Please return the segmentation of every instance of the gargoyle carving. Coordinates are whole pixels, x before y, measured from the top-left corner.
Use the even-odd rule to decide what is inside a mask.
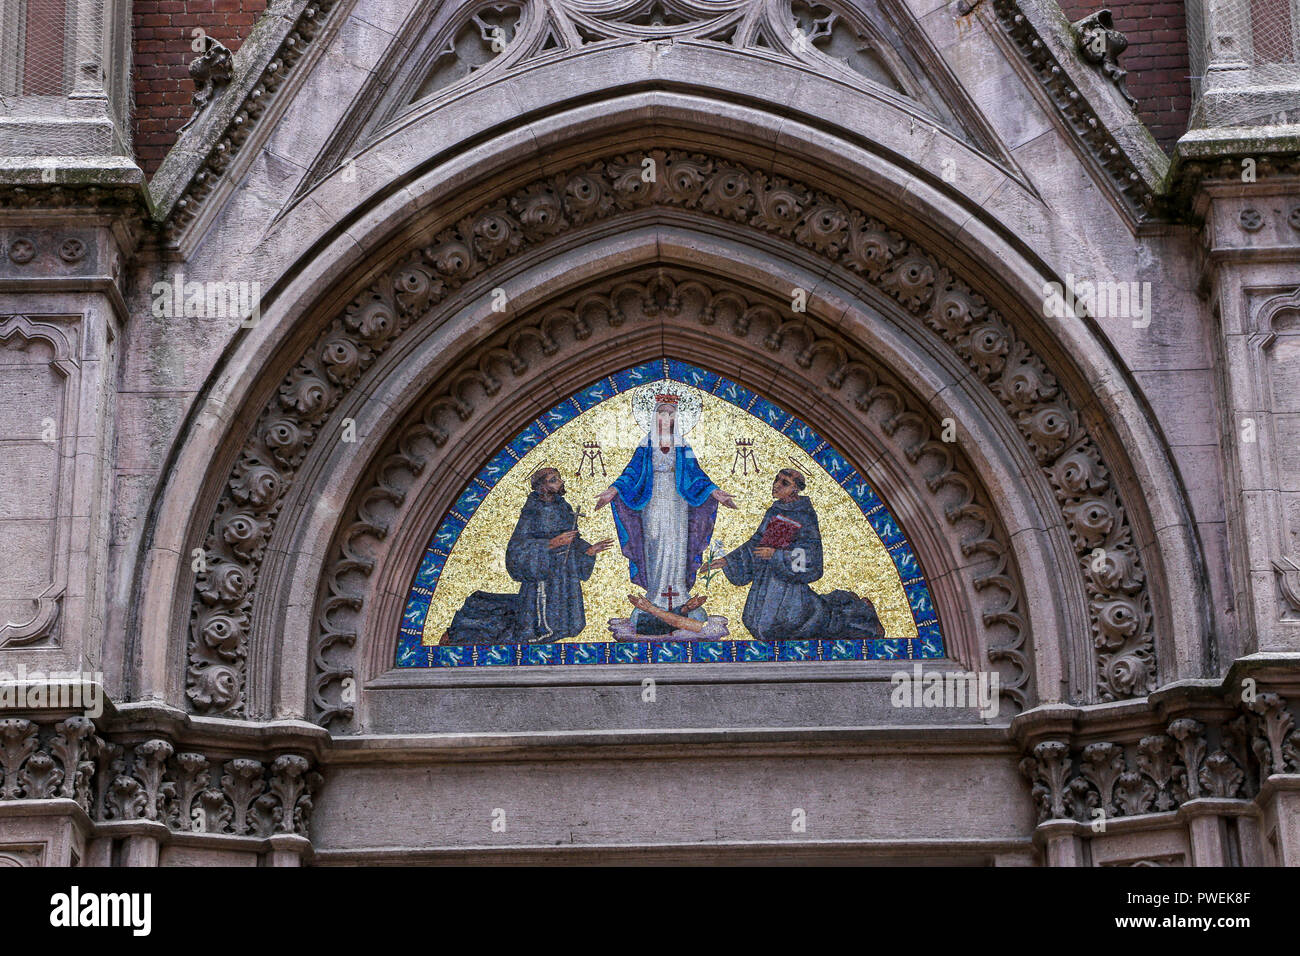
[[[1118,59],[1129,44],[1123,33],[1115,29],[1112,15],[1109,9],[1102,9],[1072,24],[1078,48],[1088,62],[1100,65],[1105,76],[1114,82],[1120,93],[1131,106],[1136,106],[1136,99],[1127,91],[1125,79],[1127,72],[1118,64]]]
[[[230,50],[213,37],[204,35],[202,41],[204,48],[202,53],[189,64],[189,72],[195,85],[195,91],[192,98],[194,113],[181,129],[184,130],[194,123],[214,97],[218,89],[228,84],[233,76],[233,56]]]

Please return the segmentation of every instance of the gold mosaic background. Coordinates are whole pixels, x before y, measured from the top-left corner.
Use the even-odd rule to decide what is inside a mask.
[[[476,590],[517,594],[519,586],[505,572],[504,551],[529,491],[529,476],[540,466],[557,466],[563,475],[568,503],[585,514],[579,520],[580,534],[591,543],[609,536],[615,544],[598,556],[595,569],[583,588],[587,627],[571,641],[612,641],[608,619],[630,615],[629,593],[642,593],[629,581],[627,560],[619,550],[611,505],[595,512],[594,500],[622,471],[645,432],[632,420],[631,390],[611,398],[577,416],[540,443],[495,486],[460,535],[442,571],[424,626],[423,643],[437,644],[467,596]],[[703,410],[699,423],[686,437],[707,476],[736,500],[737,510],[719,507],[713,537],[729,551],[749,539],[772,500],[772,479],[779,468],[798,464],[808,479],[806,491],[817,513],[823,540],[825,574],[812,587],[821,594],[841,587],[871,599],[889,638],[917,638],[916,628],[901,581],[885,547],[848,493],[788,438],[731,403],[702,392]],[[731,639],[753,639],[740,621],[749,587],[732,585],[720,571],[706,588],[701,574],[691,594],[707,593],[706,612],[727,616]],[[738,464],[733,475],[737,438],[752,439],[760,473],[751,466],[746,476]],[[606,474],[596,465],[594,478],[583,458],[583,442],[600,441]]]

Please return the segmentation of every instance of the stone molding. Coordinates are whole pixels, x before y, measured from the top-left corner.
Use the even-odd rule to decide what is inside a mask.
[[[581,347],[586,355],[606,344],[629,346],[638,329],[660,330],[670,320],[678,330],[730,336],[736,354],[760,350],[791,358],[798,369],[811,369],[817,359],[827,359],[833,374],[821,385],[853,394],[858,426],[880,434],[899,451],[898,467],[908,474],[917,493],[929,493],[933,515],[942,515],[953,528],[947,538],[952,552],[974,561],[964,567],[926,569],[931,576],[950,571],[969,579],[971,592],[989,594],[975,616],[985,629],[984,644],[989,662],[1009,665],[1000,689],[1018,710],[1026,707],[1032,691],[1022,585],[1006,534],[977,477],[958,450],[935,437],[943,430],[933,413],[850,339],[825,333],[820,324],[796,315],[784,320],[778,304],[757,300],[734,284],[686,270],[652,267],[567,294],[485,340],[444,382],[416,402],[416,412],[385,440],[365,481],[354,492],[338,526],[314,616],[310,696],[313,719],[325,726],[350,724],[355,709],[335,685],[358,676],[354,648],[360,635],[369,579],[381,560],[397,562],[380,586],[403,586],[389,577],[411,576],[403,553],[386,548],[391,518],[402,508],[428,461],[428,452],[447,447],[462,449],[474,445],[471,434],[494,403],[474,401],[473,393],[517,394],[524,375],[546,373],[548,360]],[[955,640],[956,622],[947,619],[945,630],[950,646]],[[439,497],[458,492],[443,488]]]
[[[262,410],[221,496],[205,540],[206,570],[197,576],[192,606],[186,693],[192,707],[201,712],[242,715],[252,593],[283,496],[317,435],[341,397],[401,334],[467,281],[519,253],[580,226],[630,211],[656,207],[684,209],[790,242],[847,270],[931,328],[1000,402],[1049,479],[1079,558],[1079,570],[1089,599],[1101,700],[1139,696],[1155,686],[1153,612],[1146,577],[1127,513],[1083,417],[1046,366],[1003,316],[924,248],[865,213],[824,192],[720,158],[679,151],[651,150],[659,172],[655,182],[642,181],[642,156],[622,154],[531,183],[491,202],[400,262],[349,304],[280,383],[275,398]],[[470,408],[453,393],[439,408],[464,420]],[[489,395],[501,387],[495,374],[481,369],[477,374]],[[531,333],[543,351],[554,344],[545,327]],[[507,352],[501,355],[508,367],[520,360]]]
[[[218,101],[231,100],[225,125],[208,131],[203,123],[194,131],[212,144],[192,156],[184,156],[178,142],[152,188],[166,241],[174,243],[224,175],[279,88],[339,5],[337,0],[311,0],[299,7],[288,29],[259,75],[236,80]],[[1157,181],[1165,170],[1157,167],[1144,174],[1073,81],[1018,0],[995,0],[993,7],[996,20],[1056,106],[1079,143],[1107,174],[1133,220],[1152,219],[1157,212]],[[698,5],[687,0],[670,0],[661,7],[685,24],[638,27],[628,18],[644,12],[639,4],[625,4],[626,10],[584,0],[569,0],[544,14],[534,14],[529,44],[503,53],[502,63],[520,61],[546,51],[548,43],[584,43],[615,35],[644,41],[699,32],[706,22],[714,34],[734,32],[744,25],[757,52],[804,59],[793,51],[790,37],[776,34],[765,22],[762,29],[717,15],[741,4]],[[990,134],[975,112],[967,109],[958,87],[949,83],[942,104],[961,113],[961,123],[984,143]],[[345,148],[336,141],[325,147],[326,167],[341,161]],[[928,53],[925,69],[931,78],[945,71],[940,59]],[[456,22],[466,24],[478,5],[467,4]],[[1152,142],[1153,155],[1144,158],[1159,165],[1164,159]],[[1085,66],[1076,49],[1061,47],[1061,54],[1078,56],[1080,69]],[[360,132],[349,122],[346,134],[354,139]],[[495,4],[496,7],[523,7],[522,1]],[[319,167],[307,180],[315,181],[321,173]],[[859,10],[851,16],[866,23]],[[815,51],[814,36],[807,45]]]
[[[1020,54],[1057,110],[1066,126],[1087,153],[1101,167],[1134,221],[1140,222],[1158,217],[1157,198],[1158,179],[1165,173],[1163,168],[1153,169],[1147,176],[1116,138],[1069,70],[1062,63],[1032,18],[1022,8],[1022,0],[992,0],[992,10],[998,24]],[[1084,66],[1078,51],[1072,47],[1060,49],[1061,54],[1069,52]],[[1156,162],[1163,162],[1163,153],[1153,158]],[[1151,147],[1159,153],[1152,140]]]
[[[509,0],[461,4],[450,12],[429,0],[415,7],[391,51],[377,64],[375,76],[298,188],[304,193],[343,161],[411,111],[450,100],[514,74],[529,72],[541,58],[585,53],[598,46],[651,44],[657,55],[668,56],[676,44],[688,44],[814,71],[872,97],[907,103],[909,113],[923,115],[1002,164],[1015,165],[994,132],[953,75],[906,2],[891,0],[861,8],[853,2],[793,3],[789,0],[665,0],[649,6],[640,0]]]
[[[202,107],[203,118],[183,140],[177,142],[149,187],[163,226],[163,240],[174,243],[230,167],[280,89],[324,27],[334,9],[349,6],[336,0],[293,0],[294,11],[281,10],[278,16],[268,9],[234,59],[235,77],[218,97]],[[257,56],[257,62],[247,63],[244,58]],[[284,31],[277,41],[270,33]]]
[[[19,717],[0,719],[0,801],[72,799],[97,823],[144,821],[160,823],[172,831],[266,837],[276,834],[296,834],[308,838],[314,798],[322,783],[314,757],[295,752],[239,751],[236,740],[213,745],[196,745],[176,735],[101,731],[90,718],[75,716],[50,724]]]

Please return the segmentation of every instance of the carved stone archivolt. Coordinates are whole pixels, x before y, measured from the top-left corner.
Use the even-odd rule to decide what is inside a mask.
[[[1129,519],[1102,455],[1076,407],[1047,366],[997,310],[932,254],[869,214],[821,190],[723,158],[674,150],[612,156],[529,184],[487,204],[408,255],[349,304],[281,381],[272,400],[261,412],[224,488],[204,541],[205,569],[196,576],[187,671],[187,697],[196,711],[243,713],[250,616],[257,576],[286,491],[333,408],[398,337],[469,280],[521,253],[575,229],[628,212],[657,207],[686,210],[794,244],[861,279],[933,332],[998,400],[1050,482],[1075,549],[1089,603],[1100,699],[1141,696],[1154,686],[1153,614],[1147,579]],[[763,345],[776,350],[800,338],[791,328],[778,328]],[[453,393],[438,413],[465,418],[473,411]],[[827,382],[840,388],[855,370],[847,356]],[[489,395],[502,386],[491,365],[476,371]],[[527,332],[544,352],[555,344],[544,326]],[[430,424],[436,440],[446,441],[446,428],[436,420]],[[652,161],[656,177],[645,180],[646,161]],[[506,353],[507,367],[519,359]]]
[[[974,592],[985,595],[978,616],[985,627],[989,661],[1005,666],[1000,691],[1020,709],[1026,707],[1030,680],[1022,588],[1004,531],[969,467],[952,444],[939,440],[941,428],[929,411],[861,349],[774,302],[757,300],[735,287],[708,277],[659,267],[613,280],[569,295],[487,340],[434,392],[418,403],[416,414],[387,441],[368,480],[353,497],[331,555],[315,618],[311,696],[314,720],[336,729],[353,718],[353,702],[341,688],[356,677],[354,655],[367,587],[394,518],[428,461],[438,450],[469,435],[495,395],[516,393],[524,378],[559,355],[631,340],[638,329],[661,330],[665,321],[734,342],[737,354],[772,353],[791,356],[796,367],[830,371],[819,384],[850,396],[863,426],[879,430],[911,467],[917,490],[934,498],[933,510],[954,527],[961,555],[976,559],[965,569]]]
[[[1250,799],[1257,795],[1270,775],[1300,772],[1300,737],[1285,699],[1272,692],[1259,694],[1248,701],[1229,701],[1231,708],[1197,716],[1181,716],[1169,722],[1164,730],[1126,743],[1099,741],[1077,744],[1059,738],[1037,741],[1020,763],[1021,772],[1030,782],[1039,822],[1068,819],[1090,824],[1099,819],[1175,810],[1187,801],[1202,798]]]
[[[71,717],[53,725],[42,725],[25,718],[0,719],[0,801],[72,798],[96,822],[147,820],[161,822],[174,831],[265,837],[280,833],[308,836],[314,796],[322,781],[311,758],[291,752],[268,758],[248,756],[221,759],[159,737],[120,743],[99,735],[94,722],[87,717]]]

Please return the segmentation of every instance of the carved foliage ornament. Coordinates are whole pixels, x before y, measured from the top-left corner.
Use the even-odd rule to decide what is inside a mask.
[[[657,267],[573,294],[502,331],[477,349],[477,358],[461,363],[432,397],[422,401],[417,416],[384,445],[371,478],[348,511],[326,577],[316,616],[312,685],[313,717],[323,726],[353,719],[353,695],[343,693],[345,680],[355,676],[352,658],[368,578],[391,520],[424,467],[427,453],[443,446],[489,404],[475,399],[508,387],[501,379],[522,377],[545,358],[582,342],[587,350],[603,341],[620,340],[638,327],[658,322],[664,317],[693,321],[715,335],[730,335],[752,351],[793,352],[798,367],[829,369],[823,384],[833,391],[849,390],[863,418],[875,416],[881,431],[896,443],[905,462],[912,463],[918,492],[930,492],[948,522],[958,531],[962,555],[988,558],[967,567],[974,589],[988,595],[980,614],[986,627],[999,628],[990,638],[989,660],[1006,666],[999,690],[1020,708],[1026,707],[1029,676],[1020,582],[1012,564],[1005,533],[950,444],[937,439],[932,417],[852,343],[822,333],[814,323],[783,314],[777,306],[753,302],[738,290],[689,273]]]
[[[1253,701],[1240,703],[1238,713],[1212,727],[1190,716],[1172,720],[1165,732],[1143,737],[1135,743],[1092,742],[1077,748],[1057,739],[1037,743],[1019,765],[1022,773],[1030,782],[1039,820],[1072,819],[1086,824],[1105,818],[1175,810],[1186,801],[1203,797],[1248,799],[1257,794],[1270,774],[1300,773],[1300,736],[1284,699],[1273,693],[1263,693]]]
[[[1144,572],[1127,516],[1098,448],[1053,374],[996,310],[920,246],[836,197],[727,159],[659,149],[647,155],[620,155],[533,182],[468,216],[398,264],[385,277],[355,298],[284,378],[239,455],[205,538],[206,569],[197,576],[191,619],[186,696],[202,712],[242,713],[252,592],[283,496],[325,421],[344,394],[407,327],[467,281],[520,252],[564,232],[625,212],[659,205],[687,209],[772,234],[818,254],[868,282],[938,334],[1001,403],[1051,483],[1075,548],[1090,604],[1099,696],[1106,700],[1144,694],[1155,685],[1152,609]],[[465,421],[473,408],[453,395],[448,410]],[[653,182],[642,179],[643,159],[652,159],[658,172]],[[485,375],[487,394],[496,394],[502,383]]]
[[[178,752],[170,741],[160,738],[119,745],[99,736],[92,720],[75,716],[48,728],[22,718],[0,719],[0,800],[67,798],[75,800],[94,821],[152,820],[162,822],[172,830],[265,837],[282,832],[308,836],[314,796],[323,781],[308,758],[293,753],[276,756],[268,762],[245,757],[221,761],[195,752]]]

